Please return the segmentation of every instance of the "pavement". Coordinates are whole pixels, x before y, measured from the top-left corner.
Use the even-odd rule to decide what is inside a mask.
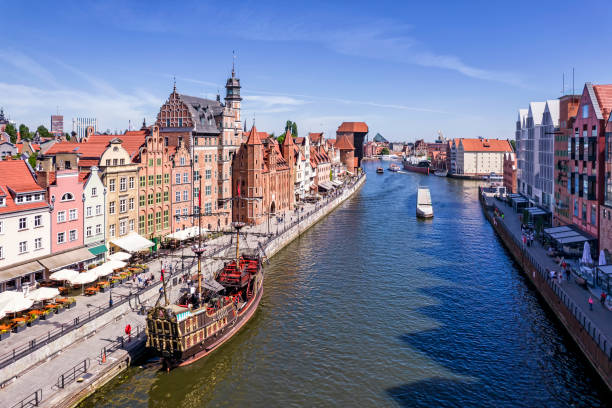
[[[557,283],[574,302],[586,317],[587,316],[608,339],[612,339],[612,314],[599,300],[599,295],[594,295],[589,291],[575,283],[572,276],[571,280],[567,281],[564,277],[561,283]],[[501,201],[495,200],[495,206],[504,213],[504,219],[497,217],[497,222],[503,223],[512,234],[520,241],[522,240],[521,228],[521,222],[519,218],[519,214],[514,211],[512,207]],[[559,271],[561,270],[560,266],[552,258],[547,255],[546,250],[540,243],[534,240],[534,243],[528,247],[524,247],[524,250],[531,254],[542,267],[550,270]],[[593,295],[593,311],[589,310],[588,298]]]
[[[7,407],[19,406],[39,389],[42,393],[42,400],[37,406],[50,407],[86,388],[108,369],[109,364],[127,358],[131,348],[139,347],[137,343],[124,343],[125,347],[107,355],[106,363],[101,362],[101,349],[108,347],[124,335],[124,327],[130,323],[134,334],[139,326],[144,329],[146,316],[138,314],[135,309],[117,318],[113,323],[97,329],[95,333],[72,344],[53,357],[41,362],[22,373],[0,390],[0,406]],[[88,297],[77,295],[77,306],[20,333],[13,333],[8,341],[1,341],[4,350],[24,344],[36,337],[43,336],[51,329],[72,321],[75,317],[100,308],[108,308],[109,292]],[[335,194],[316,203],[304,203],[299,210],[273,216],[266,222],[256,226],[245,227],[243,231],[249,233],[261,233],[257,236],[248,235],[246,247],[257,248],[260,242],[263,246],[271,239],[307,217],[338,196]],[[153,273],[156,282],[154,286],[159,287],[159,280],[162,263],[165,268],[174,271],[175,276],[183,274],[181,256],[194,256],[189,246],[174,251],[162,260],[158,259],[148,263],[149,269],[146,275]],[[83,382],[73,382],[62,388],[58,387],[59,375],[74,369],[75,365],[81,367],[85,359],[90,367],[85,375],[81,374],[76,377],[83,377]],[[212,251],[227,246],[234,239],[231,234],[226,234],[206,242],[206,246]],[[207,257],[204,253],[202,271],[205,276],[213,273],[219,267],[222,260]],[[113,289],[113,298],[118,297],[136,289],[135,284],[130,281]],[[184,285],[171,286],[171,277],[166,283],[171,302],[178,298]],[[186,271],[192,274],[197,273],[197,263],[193,265],[191,257],[189,262],[185,261]],[[156,302],[156,295],[143,305],[150,307]],[[9,366],[2,370],[11,370]]]

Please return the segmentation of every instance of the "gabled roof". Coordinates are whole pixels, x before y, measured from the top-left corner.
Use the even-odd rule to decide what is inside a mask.
[[[354,150],[354,146],[352,144],[349,140],[347,136],[343,135],[336,141],[335,147],[341,150]]]
[[[545,102],[530,102],[529,106],[528,117],[531,117],[533,120],[533,126],[541,125],[544,110],[545,106]]]
[[[463,151],[470,151],[483,152],[487,151],[492,152],[513,152],[512,148],[508,140],[490,139],[458,139],[463,146]]]
[[[14,193],[37,192],[45,191],[42,187],[38,185],[29,167],[25,161],[21,160],[6,160],[0,162],[0,188],[6,196],[6,206],[0,208],[0,213],[5,213],[31,209],[48,207],[48,203],[44,201],[32,203],[18,204],[14,203]],[[5,193],[11,192],[11,195]]]
[[[367,124],[364,122],[343,122],[339,127],[337,131],[338,132],[350,132],[367,133],[369,130]]]
[[[179,98],[187,105],[194,123],[194,131],[211,134],[217,134],[221,132],[216,123],[215,117],[221,115],[223,111],[223,107],[219,101],[196,97],[182,94],[178,94]]]
[[[256,128],[254,124],[251,129],[248,133],[246,144],[249,145],[261,145],[261,141],[259,135],[259,133]]]
[[[544,110],[544,114],[549,113],[551,117],[554,127],[558,127],[559,125],[559,121],[560,103],[559,99],[555,99],[551,100],[546,100],[546,105]]]
[[[586,85],[590,96],[593,102],[594,109],[597,119],[602,120],[605,118],[607,118],[612,110],[612,85],[594,85],[587,83]],[[596,99],[592,97],[594,95]]]
[[[314,143],[320,143],[322,140],[323,136],[323,132],[317,133],[312,133],[312,132],[308,134],[309,137],[311,142]]]
[[[383,137],[380,133],[378,133],[374,136],[373,141],[373,142],[384,143],[388,143],[387,139]]]

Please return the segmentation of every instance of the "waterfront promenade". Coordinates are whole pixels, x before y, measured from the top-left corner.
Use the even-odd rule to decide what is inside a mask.
[[[128,366],[132,355],[143,350],[144,335],[130,343],[120,341],[124,334],[124,328],[128,323],[132,326],[134,335],[142,334],[146,316],[139,313],[140,306],[151,307],[159,297],[161,260],[155,260],[148,264],[150,270],[146,275],[154,274],[154,282],[138,302],[124,304],[124,310],[117,312],[116,307],[108,308],[108,294],[99,294],[93,297],[77,297],[78,306],[73,310],[54,317],[48,324],[32,328],[14,336],[12,346],[18,346],[29,338],[43,334],[51,327],[59,325],[91,309],[98,310],[106,308],[108,314],[112,314],[111,322],[97,327],[93,326],[82,331],[79,339],[65,343],[64,349],[21,370],[10,364],[0,371],[5,385],[0,391],[0,399],[8,406],[32,406],[31,402],[38,398],[38,406],[70,406],[94,391]],[[362,177],[346,184],[342,192],[335,193],[316,203],[305,203],[296,211],[270,218],[269,222],[246,228],[248,232],[259,233],[248,237],[248,246],[254,248],[261,246],[269,257],[332,210],[361,186],[366,177]],[[184,271],[181,270],[182,259],[178,255],[193,256],[190,248],[174,251],[175,257],[164,259],[165,267],[174,270],[174,276],[195,273],[197,266],[191,257]],[[211,255],[228,249],[232,239],[231,235],[223,235],[207,242]],[[63,388],[59,386],[61,373],[71,372],[77,366],[76,378],[83,377],[84,382],[73,381]],[[128,283],[112,290],[115,300],[136,290],[133,283]],[[220,260],[205,260],[202,269],[204,274],[209,274],[219,266]],[[169,277],[168,287],[171,301],[179,297],[181,285],[172,286],[173,278]],[[108,350],[106,363],[101,362],[104,347]],[[77,370],[85,365],[89,367],[86,373]]]
[[[612,325],[611,312],[599,302],[599,293],[594,293],[575,283],[573,274],[568,282],[563,275],[563,280],[551,279],[547,271],[561,271],[560,266],[554,262],[553,258],[549,257],[540,243],[536,241],[529,247],[522,243],[521,222],[518,215],[511,206],[499,200],[488,199],[497,209],[504,214],[503,218],[494,216],[491,210],[485,210],[494,227],[498,232],[529,278],[536,286],[551,308],[564,325],[570,334],[609,388],[612,388]],[[593,310],[590,310],[588,300],[591,295],[594,299]]]

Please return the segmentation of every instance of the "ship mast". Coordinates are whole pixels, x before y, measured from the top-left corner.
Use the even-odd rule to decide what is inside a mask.
[[[201,202],[202,180],[200,176],[200,187],[198,193],[199,198],[198,213],[198,253],[197,251],[198,259],[198,296],[201,302],[202,294],[202,283],[201,266],[202,244],[201,218],[202,211],[201,206]]]

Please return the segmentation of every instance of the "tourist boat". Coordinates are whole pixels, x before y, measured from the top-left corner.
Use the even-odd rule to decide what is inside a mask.
[[[188,287],[186,291],[175,304],[157,305],[150,310],[146,318],[147,346],[162,358],[166,370],[192,363],[206,356],[218,348],[232,337],[254,316],[262,296],[264,276],[261,257],[257,254],[239,253],[239,232],[245,223],[235,223],[236,233],[236,249],[235,258],[226,262],[214,275],[214,279],[209,279],[203,282],[199,262],[198,273],[198,288]]]
[[[399,172],[401,169],[399,165],[394,163],[389,166],[389,171],[395,172]]]
[[[380,174],[384,173],[384,171],[382,167],[378,167],[376,171],[376,173]]]
[[[430,171],[430,162],[425,158],[418,158],[413,156],[408,158],[404,159],[403,164],[404,169],[413,172],[421,173],[422,174],[429,175]]]
[[[434,175],[440,177],[447,177],[448,171],[447,169],[437,169],[439,170],[435,170]]]
[[[416,213],[417,217],[422,218],[433,218],[433,210],[429,188],[425,187],[419,187],[417,193],[417,200]]]

